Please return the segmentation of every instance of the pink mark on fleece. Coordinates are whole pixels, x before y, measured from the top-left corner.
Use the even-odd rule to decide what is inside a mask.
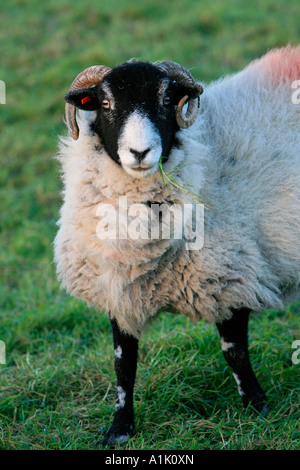
[[[292,82],[296,80],[300,80],[300,46],[293,48],[289,46],[287,47],[273,50],[266,54],[258,63],[265,71],[268,75],[270,74],[277,82],[284,81]]]

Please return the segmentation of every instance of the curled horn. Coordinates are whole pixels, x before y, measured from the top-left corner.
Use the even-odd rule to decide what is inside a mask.
[[[192,86],[196,94],[196,98],[190,99],[188,95],[183,97],[178,104],[176,111],[176,120],[179,127],[184,129],[190,127],[195,121],[197,117],[200,107],[200,95],[202,94],[203,90],[202,86],[196,83],[194,79],[190,73],[186,68],[179,64],[174,62],[169,61],[166,61],[156,64],[157,67],[168,75],[171,79],[183,82]],[[183,108],[187,101],[189,105],[185,114],[183,112]]]
[[[96,65],[88,68],[84,70],[76,76],[69,89],[69,92],[79,88],[84,88],[96,85],[103,80],[104,76],[105,76],[109,73],[111,69],[105,66],[101,65]],[[79,136],[79,130],[78,125],[76,119],[76,107],[66,102],[65,110],[66,118],[67,125],[70,133],[74,140],[77,140]]]

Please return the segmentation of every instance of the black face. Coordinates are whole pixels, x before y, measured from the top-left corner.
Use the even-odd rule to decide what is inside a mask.
[[[124,64],[115,68],[96,86],[92,88],[81,88],[66,94],[66,100],[79,108],[87,110],[97,110],[97,116],[95,121],[92,125],[94,132],[98,134],[105,149],[112,159],[123,166],[128,165],[136,170],[134,161],[138,162],[143,169],[147,169],[157,158],[157,152],[160,152],[161,156],[168,158],[171,148],[177,144],[176,133],[179,129],[175,117],[175,111],[178,103],[183,96],[190,93],[188,85],[170,80],[168,76],[152,64],[138,62]],[[130,155],[126,156],[125,150],[126,148]]]

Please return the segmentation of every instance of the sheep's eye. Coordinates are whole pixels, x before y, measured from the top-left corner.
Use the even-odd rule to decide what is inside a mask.
[[[106,109],[110,109],[110,102],[107,100],[102,100],[102,107]]]
[[[166,106],[170,105],[171,101],[171,98],[167,96],[166,96],[163,101],[164,106]]]

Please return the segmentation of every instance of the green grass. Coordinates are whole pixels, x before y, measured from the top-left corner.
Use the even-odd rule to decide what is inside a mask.
[[[29,1],[11,0],[0,4],[0,43],[1,49],[0,80],[6,81],[7,105],[0,105],[1,147],[0,192],[1,209],[0,228],[0,339],[6,342],[7,364],[0,366],[1,381],[0,402],[0,449],[99,449],[97,430],[100,425],[109,424],[114,408],[115,384],[110,326],[107,317],[69,297],[59,288],[53,263],[53,242],[61,201],[58,163],[52,158],[56,151],[58,134],[67,132],[63,122],[64,96],[74,76],[85,67],[98,63],[113,66],[135,56],[149,61],[174,60],[190,67],[195,77],[206,82],[219,76],[238,70],[270,48],[300,42],[298,0],[214,1],[175,0],[168,2],[157,0],[94,0],[73,2],[69,0]],[[185,317],[163,314],[151,325],[141,341],[135,400],[137,435],[127,445],[126,449],[300,449],[299,366],[291,363],[291,343],[300,336],[300,306],[298,302],[283,312],[268,312],[252,319],[250,333],[252,362],[262,385],[267,391],[272,410],[267,419],[241,414],[241,405],[234,380],[221,352],[216,328],[202,323],[193,326]]]

